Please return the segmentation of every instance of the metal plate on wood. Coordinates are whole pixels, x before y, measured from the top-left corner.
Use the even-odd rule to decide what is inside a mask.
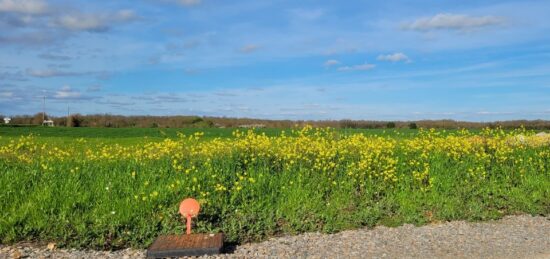
[[[195,256],[219,254],[222,250],[223,246],[223,234],[201,234],[179,235],[167,235],[158,237],[155,241],[149,248],[147,251],[147,258],[161,258],[172,257]]]

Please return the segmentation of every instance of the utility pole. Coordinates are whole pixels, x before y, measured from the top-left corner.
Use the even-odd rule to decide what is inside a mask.
[[[45,119],[45,105],[46,97],[44,94],[43,99],[43,111],[42,115],[43,119],[42,125],[44,123]]]

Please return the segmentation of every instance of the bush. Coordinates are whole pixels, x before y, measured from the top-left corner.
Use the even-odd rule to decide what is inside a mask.
[[[417,124],[413,122],[409,124],[409,129],[417,129]]]
[[[389,122],[386,124],[386,128],[395,128],[396,126],[397,125],[393,122]]]
[[[197,118],[192,118],[194,119],[190,122],[193,124],[194,124],[204,121],[203,118],[199,117],[195,117]]]
[[[74,127],[82,127],[83,125],[84,119],[82,115],[78,114],[75,114],[71,116],[71,126]]]

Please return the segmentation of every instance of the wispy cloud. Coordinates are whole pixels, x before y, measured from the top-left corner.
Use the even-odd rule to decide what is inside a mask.
[[[11,12],[23,14],[42,14],[48,11],[48,6],[46,2],[41,0],[0,0],[0,12]]]
[[[333,59],[331,59],[326,61],[325,61],[323,65],[328,68],[334,66],[341,64],[341,62],[337,60]]]
[[[242,53],[251,53],[257,51],[259,48],[259,46],[255,44],[250,44],[246,45],[240,48],[239,51]]]
[[[21,71],[15,72],[1,72],[0,70],[0,80],[5,81],[25,81],[27,80],[24,75]]]
[[[57,77],[74,76],[79,75],[79,73],[66,71],[63,71],[55,69],[45,69],[39,70],[31,69],[27,69],[26,71],[27,75],[34,77],[46,78],[53,77]]]
[[[66,77],[90,76],[93,76],[99,79],[103,80],[109,78],[112,74],[107,71],[83,71],[81,72],[60,70],[53,68],[49,68],[47,69],[28,69],[25,71],[27,76],[42,78]]]
[[[371,64],[366,63],[361,65],[347,66],[340,67],[339,66],[338,71],[365,71],[373,69],[377,65]]]
[[[0,98],[12,98],[14,95],[14,93],[9,91],[5,91],[7,92],[0,92]]]
[[[54,98],[61,99],[68,99],[77,98],[81,96],[81,93],[77,91],[72,90],[70,86],[64,86],[59,90],[55,92]]]
[[[467,30],[498,25],[502,25],[506,22],[504,18],[495,16],[472,16],[460,14],[442,13],[433,16],[420,18],[411,22],[402,23],[401,29],[423,31],[436,30]]]
[[[65,61],[73,59],[69,56],[65,55],[54,54],[50,53],[44,53],[37,56],[43,59],[51,60],[56,61]]]
[[[49,44],[53,43],[65,38],[64,34],[56,33],[50,33],[43,31],[34,31],[26,32],[14,34],[0,35],[0,42],[4,45],[11,44],[19,46],[37,46]]]
[[[103,100],[99,100],[95,102],[96,104],[107,105],[111,106],[112,107],[117,108],[125,106],[132,106],[136,105],[136,102],[122,101],[118,100],[104,99]]]
[[[382,54],[377,57],[377,60],[382,61],[398,62],[401,61],[407,62],[411,62],[411,61],[408,56],[403,53],[399,52],[399,53],[388,54],[384,55]]]
[[[475,112],[475,114],[480,115],[509,115],[514,114],[514,112],[510,112],[502,111],[504,112],[487,111],[477,111],[479,112]]]
[[[137,19],[137,16],[133,10],[121,10],[115,13],[110,14],[98,13],[77,13],[62,15],[56,19],[55,24],[65,29],[76,31],[101,32],[107,31],[115,24],[123,23],[135,20]]]
[[[91,85],[93,86],[89,86],[87,89],[87,92],[100,92],[102,90],[102,86],[100,85]]]

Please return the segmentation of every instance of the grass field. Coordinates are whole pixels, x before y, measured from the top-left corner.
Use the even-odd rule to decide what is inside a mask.
[[[225,232],[228,241],[237,242],[260,240],[269,236],[314,231],[330,232],[380,224],[393,226],[405,223],[419,224],[458,219],[481,220],[498,218],[508,214],[523,213],[549,215],[550,208],[550,138],[521,130],[504,132],[500,130],[467,131],[387,130],[337,130],[308,128],[292,130],[266,129],[251,131],[227,129],[147,129],[49,128],[20,128],[0,127],[0,239],[4,244],[25,240],[54,241],[63,246],[109,249],[125,247],[147,247],[158,234],[184,232],[184,225],[177,211],[178,202],[184,197],[196,197],[203,206],[195,230],[201,232]]]
[[[178,133],[189,135],[199,132],[204,133],[202,138],[207,139],[219,137],[232,137],[233,128],[189,128],[77,128],[55,127],[0,127],[0,136],[7,137],[17,137],[32,134],[43,137],[57,137],[80,138],[116,138],[120,139],[127,138],[136,138],[143,139],[144,137],[156,139],[173,138],[177,138]],[[338,129],[338,132],[345,134],[361,133],[367,135],[383,135],[394,136],[399,135],[412,136],[418,133],[418,130],[404,129]],[[253,129],[257,133],[264,133],[268,136],[279,136],[282,131],[291,132],[292,129],[267,128],[265,129]],[[447,132],[453,132],[457,130],[450,130]]]
[[[127,128],[76,128],[54,127],[0,127],[0,144],[7,143],[15,137],[34,135],[38,138],[34,140],[42,143],[73,144],[75,139],[84,138],[89,142],[96,143],[115,143],[121,145],[127,145],[150,142],[156,142],[161,141],[167,138],[174,139],[178,138],[178,134],[191,135],[197,132],[203,133],[201,140],[208,140],[216,138],[232,138],[232,132],[236,129],[228,128]],[[343,135],[357,134],[388,136],[403,138],[411,137],[418,133],[418,130],[402,129],[338,129],[338,132]],[[292,129],[267,128],[265,129],[254,129],[254,133],[264,134],[271,137],[280,136],[283,131],[287,134],[291,134]],[[455,130],[444,131],[445,134],[455,132]]]

